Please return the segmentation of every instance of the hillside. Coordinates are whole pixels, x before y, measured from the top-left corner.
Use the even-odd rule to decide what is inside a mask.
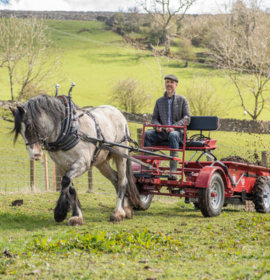
[[[184,68],[184,61],[180,61],[164,59],[153,57],[151,51],[143,51],[134,49],[125,42],[120,35],[106,29],[106,25],[100,22],[72,21],[60,21],[48,20],[47,23],[50,27],[53,40],[63,55],[63,66],[62,71],[67,80],[60,85],[60,94],[66,94],[71,82],[75,81],[76,87],[74,90],[73,98],[76,103],[81,106],[91,105],[95,106],[108,103],[108,96],[115,81],[127,77],[132,77],[139,80],[145,85],[146,91],[150,91],[153,97],[152,104],[149,104],[147,112],[152,112],[155,99],[162,95],[162,88],[160,75],[159,64],[162,66],[163,75],[173,73],[179,77],[178,93],[185,95],[185,87],[191,83],[194,75],[199,76],[207,77],[215,87],[220,97],[228,107],[227,115],[224,117],[244,119],[249,117],[243,115],[243,109],[239,106],[239,101],[234,88],[227,79],[222,76],[220,71],[209,68],[202,64],[189,63],[189,68]],[[0,77],[1,81],[0,100],[6,100],[10,99],[7,73],[3,69]],[[52,90],[48,94],[54,94],[54,84],[60,81],[56,80],[50,81]],[[265,110],[260,119],[268,120],[267,112]]]

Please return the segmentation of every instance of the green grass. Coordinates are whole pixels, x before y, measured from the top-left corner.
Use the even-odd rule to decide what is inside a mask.
[[[270,216],[241,210],[231,207],[224,208],[220,216],[213,218],[204,218],[200,212],[193,209],[192,205],[185,205],[182,200],[172,198],[156,197],[148,211],[144,212],[136,212],[132,220],[126,220],[120,223],[109,223],[109,217],[113,210],[116,200],[113,188],[106,188],[106,194],[102,194],[98,188],[93,194],[79,193],[83,211],[85,224],[78,228],[70,228],[66,226],[66,221],[57,225],[53,219],[53,209],[58,195],[54,193],[24,194],[1,195],[0,203],[0,279],[54,279],[145,279],[149,278],[166,279],[270,279],[270,258],[269,249]],[[24,199],[23,206],[12,207],[11,202],[16,199]],[[4,248],[12,254],[12,258],[4,257],[3,252]]]
[[[117,79],[122,79],[126,77],[132,77],[139,80],[145,86],[146,92],[150,92],[153,97],[152,101],[144,111],[152,113],[155,100],[163,94],[162,90],[158,63],[149,51],[145,51],[137,50],[125,43],[121,37],[111,31],[105,30],[106,26],[100,22],[66,21],[56,21],[48,20],[47,23],[50,27],[53,40],[56,44],[63,55],[63,66],[62,70],[67,80],[60,85],[60,94],[67,94],[71,82],[76,82],[76,86],[73,92],[73,99],[79,106],[108,104],[108,97],[113,85]],[[244,119],[243,109],[239,105],[239,99],[236,95],[236,90],[229,82],[227,78],[224,78],[219,70],[214,70],[201,64],[189,63],[189,68],[184,68],[185,61],[169,60],[165,58],[160,58],[159,61],[163,68],[164,75],[173,73],[179,77],[179,84],[177,92],[181,94],[185,94],[185,87],[193,82],[193,75],[209,78],[211,82],[215,87],[217,92],[228,108],[226,117],[230,117]],[[1,69],[1,84],[0,99],[6,100],[10,99],[8,77],[6,69]],[[52,85],[49,94],[54,94],[54,84],[58,82],[57,78],[47,82]],[[268,112],[265,110],[259,119],[269,119]],[[91,30],[80,33],[77,32],[83,29]],[[251,98],[249,105],[253,104]]]

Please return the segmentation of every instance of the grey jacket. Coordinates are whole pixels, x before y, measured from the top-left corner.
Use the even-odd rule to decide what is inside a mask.
[[[188,103],[185,97],[175,94],[172,96],[173,99],[171,107],[172,125],[180,126],[184,126],[185,122],[184,117],[188,116],[187,124],[191,123],[190,122],[190,111]],[[158,124],[163,125],[168,125],[168,100],[167,93],[165,92],[163,97],[159,98],[156,102],[154,110],[152,117],[152,123],[158,125]]]

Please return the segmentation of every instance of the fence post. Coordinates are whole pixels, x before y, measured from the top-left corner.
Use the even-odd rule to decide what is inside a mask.
[[[58,169],[57,169],[55,164],[53,161],[53,191],[61,191],[62,186],[61,183],[62,178],[59,173]]]
[[[30,160],[30,186],[31,192],[35,192],[35,162],[34,160]]]
[[[262,151],[262,157],[261,155],[262,161],[262,166],[269,168],[268,167],[268,155],[267,151]]]
[[[61,191],[62,187],[61,183],[62,179],[61,174],[60,176],[59,171],[56,167],[56,191]]]
[[[143,129],[141,128],[137,128],[137,141],[139,148],[142,148],[142,135]],[[139,156],[141,153],[138,153]]]
[[[45,179],[45,183],[46,191],[49,192],[49,182],[48,167],[47,154],[44,154],[44,163]]]
[[[94,191],[93,175],[93,170],[92,167],[89,171],[88,169],[88,189],[87,193],[90,193]]]
[[[55,192],[57,187],[56,172],[56,167],[54,161],[53,164],[53,191]]]

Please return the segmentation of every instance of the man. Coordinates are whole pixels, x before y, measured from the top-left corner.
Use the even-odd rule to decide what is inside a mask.
[[[178,78],[174,75],[170,74],[165,77],[165,85],[166,91],[163,97],[159,98],[156,102],[154,110],[152,117],[152,123],[156,125],[165,125],[180,126],[184,126],[185,122],[184,116],[188,116],[187,123],[188,125],[190,122],[190,111],[188,103],[185,97],[180,95],[176,94],[176,89],[178,85]],[[170,148],[175,149],[179,149],[179,142],[183,142],[183,130],[171,128],[165,128],[157,128],[153,130],[147,130],[145,133],[145,138],[144,147],[150,147],[154,144],[164,141],[169,141]],[[176,172],[177,168],[177,161],[170,161],[170,172]],[[174,157],[178,156],[178,151],[170,151],[170,155]]]

